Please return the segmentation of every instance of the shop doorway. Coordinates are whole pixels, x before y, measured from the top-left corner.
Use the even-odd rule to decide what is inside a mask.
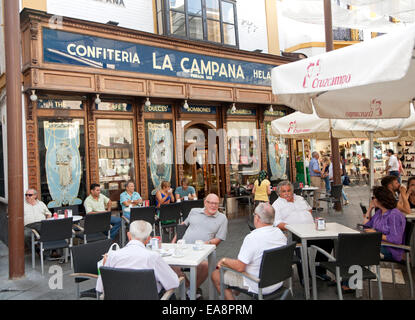
[[[184,127],[184,135],[185,139],[184,144],[185,155],[183,169],[183,176],[189,180],[189,184],[195,188],[198,199],[203,199],[208,193],[216,193],[220,198],[220,186],[219,188],[220,175],[218,155],[218,142],[209,150],[208,145],[208,129],[217,129],[209,123],[196,123],[192,122]]]

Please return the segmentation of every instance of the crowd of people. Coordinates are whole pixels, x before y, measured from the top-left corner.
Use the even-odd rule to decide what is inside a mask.
[[[211,277],[216,289],[220,290],[220,278],[219,269],[223,266],[258,277],[263,252],[268,249],[281,247],[287,245],[286,226],[290,224],[314,224],[313,211],[321,210],[318,202],[322,181],[331,181],[333,168],[329,159],[324,159],[321,167],[318,153],[314,151],[310,166],[311,184],[320,187],[315,191],[312,208],[302,196],[294,194],[294,185],[288,181],[281,181],[277,187],[278,198],[270,204],[271,184],[267,177],[266,171],[261,171],[252,191],[255,202],[254,218],[253,223],[255,228],[243,239],[237,258],[223,257],[217,264],[217,269],[212,273]],[[406,187],[401,185],[391,156],[388,167],[389,174],[382,179],[381,185],[373,189],[373,197],[368,209],[363,218],[364,232],[382,232],[382,240],[397,244],[403,244],[406,223],[405,214],[409,214],[415,206],[415,177],[410,178]],[[115,268],[154,269],[160,296],[163,292],[179,286],[179,277],[186,276],[180,268],[170,266],[155,252],[145,249],[151,237],[152,227],[149,223],[139,220],[131,223],[127,234],[129,241],[127,245],[104,260],[104,265]],[[204,200],[204,208],[193,208],[183,223],[187,228],[183,236],[185,242],[191,244],[198,240],[218,246],[227,239],[228,221],[227,216],[219,211],[220,198],[215,194],[209,194]],[[163,181],[156,195],[156,207],[168,203],[196,198],[195,190],[185,178],[181,187],[177,188],[174,195],[169,182]],[[45,204],[37,198],[37,190],[29,189],[25,194],[24,224],[29,225],[51,217],[51,213]],[[90,193],[83,204],[87,215],[105,211],[111,211],[112,201],[102,193],[98,184],[91,184]],[[134,182],[130,181],[126,185],[126,190],[120,195],[120,202],[124,216],[128,214],[126,208],[139,205],[144,201],[135,190]],[[258,293],[258,284],[233,272],[225,272],[224,281],[226,285],[242,288],[254,293]],[[389,259],[400,261],[404,259],[403,250],[382,246],[381,255]],[[208,276],[208,261],[203,261],[197,268],[196,286],[198,289]],[[115,240],[121,222],[119,217],[111,216],[111,238]],[[329,252],[333,249],[333,240],[310,241],[309,245],[315,244]],[[324,269],[319,268],[316,275],[322,280],[331,281]],[[282,282],[263,289],[264,295],[281,287]],[[228,288],[225,292],[225,299],[235,299],[234,292]],[[97,291],[103,292],[101,278],[97,283]],[[302,270],[299,264],[298,273],[302,282]],[[347,283],[343,283],[343,290],[348,291]],[[325,256],[316,256],[321,261],[325,260]],[[24,233],[29,237],[29,230]],[[186,278],[186,286],[190,283]],[[176,242],[177,236],[171,241]]]

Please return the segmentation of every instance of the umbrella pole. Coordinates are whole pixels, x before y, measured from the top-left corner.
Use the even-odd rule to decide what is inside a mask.
[[[370,188],[369,193],[369,204],[371,200],[371,191],[374,185],[374,161],[373,163],[374,157],[374,151],[373,136],[373,132],[369,132],[370,138],[369,150],[370,158],[370,164],[369,169],[370,171],[369,176],[370,180],[369,185]]]
[[[307,182],[306,166],[305,155],[304,139],[302,139],[302,143],[303,157],[303,161],[304,177],[305,185],[309,184]]]

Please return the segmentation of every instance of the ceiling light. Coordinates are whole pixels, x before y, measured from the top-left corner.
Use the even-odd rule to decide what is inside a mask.
[[[33,102],[37,101],[38,99],[37,95],[35,94],[35,90],[31,90],[30,100]]]
[[[184,103],[183,108],[187,110],[189,107],[188,102],[187,104],[187,100],[185,100]]]
[[[236,107],[234,102],[232,105],[231,111],[233,114],[236,110]]]
[[[101,95],[97,94],[96,95],[95,104],[97,104],[97,105],[101,103],[101,100],[99,96]]]
[[[147,97],[145,102],[145,106],[148,107],[152,106],[151,105],[151,103],[149,97]]]
[[[274,112],[272,105],[270,105],[269,109],[269,113],[270,111],[271,113]]]

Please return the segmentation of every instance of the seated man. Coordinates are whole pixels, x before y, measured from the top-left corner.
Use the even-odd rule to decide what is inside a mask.
[[[218,267],[225,266],[239,272],[245,272],[256,277],[259,277],[260,268],[263,252],[266,250],[283,246],[287,244],[287,239],[280,229],[273,227],[274,217],[274,210],[269,203],[260,203],[256,208],[254,212],[254,224],[256,229],[246,236],[240,249],[237,259],[223,258],[218,262]],[[230,271],[225,271],[224,276],[224,284],[245,289],[251,292],[258,293],[258,284],[240,275]],[[220,270],[216,269],[212,274],[212,280],[219,293],[220,290]],[[280,288],[283,283],[279,283],[263,289],[263,294],[268,294]],[[235,300],[231,290],[226,288],[225,293],[225,300]]]
[[[136,207],[140,204],[144,202],[143,201],[139,193],[135,191],[135,185],[133,181],[128,181],[126,184],[126,190],[122,193],[120,195],[120,203],[122,207],[123,216],[124,216],[128,219],[130,219],[131,209],[132,207]]]
[[[28,189],[25,194],[24,207],[24,227],[30,225],[29,228],[25,228],[24,231],[25,244],[30,248],[31,244],[31,229],[35,229],[36,231],[40,232],[40,221],[51,217],[52,215],[46,205],[41,201],[37,199],[37,191],[34,189]]]
[[[386,176],[381,179],[381,184],[392,192],[397,199],[398,200],[396,208],[399,209],[402,213],[406,214],[410,214],[411,212],[410,204],[409,204],[407,191],[405,187],[399,183],[398,177],[393,175],[388,175],[390,176]],[[371,213],[372,207],[369,208],[369,213]],[[399,193],[399,195],[396,194]]]
[[[93,214],[95,213],[111,211],[112,204],[111,200],[104,195],[100,193],[100,185],[93,183],[90,187],[90,195],[85,199],[84,204],[85,209],[87,214]],[[111,223],[112,227],[110,231],[110,237],[114,240],[118,233],[121,225],[121,218],[113,216],[111,216]]]
[[[165,293],[163,292],[179,287],[179,280],[177,275],[167,263],[163,259],[158,252],[148,250],[145,246],[151,238],[152,226],[147,221],[137,220],[130,224],[129,232],[127,234],[129,241],[126,246],[119,250],[115,251],[109,256],[105,255],[103,263],[104,266],[115,268],[123,268],[140,270],[141,269],[150,269],[154,270],[155,280],[156,278],[158,292],[160,297]],[[103,286],[101,276],[99,276],[96,286],[96,291],[103,292]]]
[[[223,241],[226,240],[228,222],[226,216],[218,211],[219,203],[219,197],[214,194],[209,194],[205,199],[204,204],[204,208],[193,208],[186,219],[186,220],[182,223],[188,227],[183,237],[186,243],[193,244],[197,240],[202,240],[207,244],[213,244],[217,246]],[[208,275],[208,261],[204,261],[198,265],[196,274],[196,288],[199,288],[201,284],[205,281]],[[184,275],[179,268],[174,268],[180,277]],[[190,285],[189,284],[186,278],[186,286]],[[173,240],[174,243],[176,241],[176,237]]]
[[[184,178],[182,181],[182,186],[176,188],[175,193],[176,200],[182,200],[180,201],[187,200],[194,200],[196,197],[196,195],[194,187],[190,186],[189,187],[189,182],[187,178]]]
[[[314,224],[314,219],[311,213],[312,209],[304,198],[293,193],[293,185],[288,181],[283,181],[279,183],[277,188],[279,197],[272,205],[275,210],[275,216],[274,225],[284,231],[286,230],[286,224]],[[314,241],[308,241],[308,245],[317,245],[330,253],[333,248],[333,240],[316,240]],[[322,280],[330,280],[326,273],[326,269],[317,266],[317,277]],[[316,257],[316,261],[328,261],[322,254],[318,253]],[[300,281],[302,281],[302,268],[297,264]],[[296,236],[293,234],[293,240],[297,242]]]

